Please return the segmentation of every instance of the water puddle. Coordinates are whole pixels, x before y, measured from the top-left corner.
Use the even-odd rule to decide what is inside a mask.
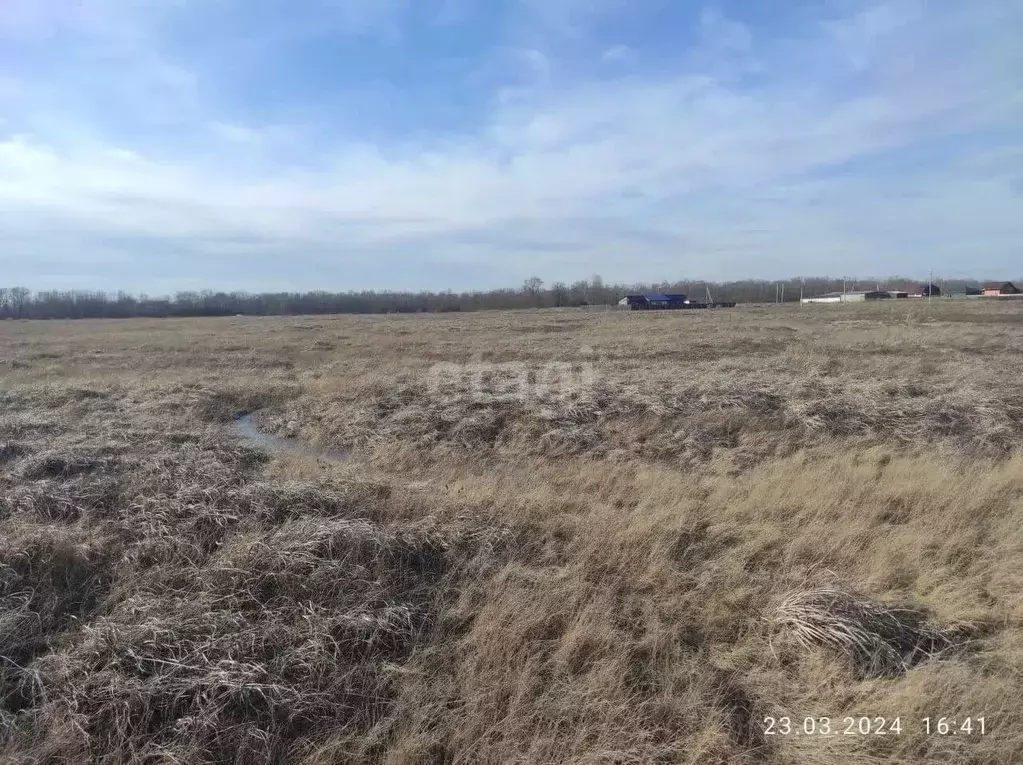
[[[335,449],[322,449],[294,438],[286,438],[267,433],[259,428],[255,413],[249,413],[238,418],[232,423],[235,434],[261,449],[274,453],[286,454],[336,462],[342,462],[348,460],[349,456],[347,452]]]

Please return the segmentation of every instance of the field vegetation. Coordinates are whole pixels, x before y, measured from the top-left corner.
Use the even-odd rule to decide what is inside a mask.
[[[403,316],[275,317],[0,322],[0,763],[357,763],[416,764],[845,763],[1017,763],[1023,754],[1023,304],[956,301],[890,301],[874,305],[751,307],[728,311],[632,312],[574,309]],[[344,462],[268,452],[238,436],[231,423],[252,411],[265,431],[350,455]],[[824,736],[822,718],[844,733],[846,718],[870,718],[868,734]],[[536,383],[554,363],[571,370],[557,386]],[[956,735],[938,735],[938,719],[953,723]]]

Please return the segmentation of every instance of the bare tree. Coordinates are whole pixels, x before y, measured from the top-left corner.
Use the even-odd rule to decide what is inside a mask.
[[[8,290],[9,297],[9,301],[13,315],[20,319],[23,315],[26,303],[31,294],[30,290],[24,287],[13,287]]]
[[[555,307],[561,307],[566,305],[568,294],[568,288],[565,283],[560,281],[554,283],[551,287],[552,296],[553,298]]]
[[[315,291],[303,293],[181,292],[172,297],[133,296],[124,292],[108,293],[77,290],[32,292],[24,287],[0,288],[0,318],[110,318],[184,316],[343,314],[398,313],[430,311],[465,311],[555,306],[576,306],[614,302],[624,295],[660,291],[673,291],[702,296],[709,287],[719,301],[754,302],[765,297],[768,281],[748,280],[719,283],[690,281],[667,282],[660,284],[606,284],[598,274],[589,279],[576,281],[569,285],[559,281],[546,288],[539,276],[526,279],[521,287],[474,292],[337,292]],[[799,277],[804,296],[813,296],[842,289],[844,280],[831,277]],[[889,285],[919,292],[924,281],[900,276],[889,281]],[[956,292],[978,283],[972,280],[948,280],[941,283],[945,291]]]
[[[524,281],[524,292],[530,296],[531,303],[535,306],[540,306],[542,302],[541,292],[544,284],[543,280],[536,276],[532,276]]]

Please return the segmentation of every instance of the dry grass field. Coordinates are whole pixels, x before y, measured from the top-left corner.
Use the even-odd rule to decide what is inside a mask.
[[[893,302],[878,305],[754,307],[714,312],[545,311],[450,315],[0,323],[0,763],[172,763],[602,764],[659,763],[1023,763],[1023,305],[959,301]],[[266,431],[350,455],[345,462],[265,452],[232,429],[234,418],[253,411]],[[571,365],[561,385],[541,385],[553,363]]]

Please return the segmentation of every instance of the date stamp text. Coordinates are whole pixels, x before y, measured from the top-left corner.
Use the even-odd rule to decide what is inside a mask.
[[[894,736],[911,735],[973,737],[988,735],[992,729],[990,721],[984,716],[953,717],[949,716],[916,718],[869,716],[859,716],[794,718],[789,716],[765,717],[761,726],[765,736]]]

